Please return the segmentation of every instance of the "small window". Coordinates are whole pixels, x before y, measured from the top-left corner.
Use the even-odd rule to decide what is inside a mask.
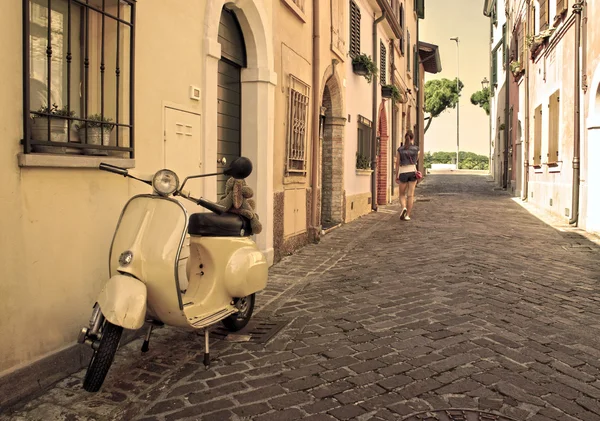
[[[549,24],[549,7],[548,0],[539,0],[540,10],[539,15],[540,13],[540,31],[542,31],[548,28]]]
[[[410,33],[411,32],[407,31],[407,41],[406,45],[407,57],[407,71],[410,72],[411,70],[411,40]]]
[[[70,150],[93,155],[112,155],[134,157],[133,140],[133,85],[135,0],[121,0],[117,2],[108,2],[97,0],[83,2],[70,0],[30,0],[24,2],[24,33],[28,40],[24,47],[25,62],[24,71],[24,153],[39,152],[64,153]]]
[[[350,2],[350,41],[349,45],[350,49],[349,52],[351,57],[354,57],[360,55],[360,26],[361,14],[360,10],[355,2],[352,0]]]
[[[380,70],[379,68],[380,76],[380,82],[383,86],[387,84],[387,76],[386,72],[387,68],[387,50],[385,45],[381,40],[380,42]]]
[[[370,167],[367,163],[367,161],[370,165],[371,159],[371,140],[372,122],[359,114],[357,128],[358,126],[357,135],[357,168]]]
[[[534,142],[533,161],[533,165],[540,168],[542,161],[541,162],[542,157],[541,147],[542,141],[542,106],[540,105],[535,109],[534,116]]]
[[[549,124],[548,147],[547,159],[549,164],[557,163],[559,159],[559,136],[560,108],[559,104],[560,100],[560,91],[556,91],[550,98],[548,108],[549,106]]]
[[[287,175],[293,175],[306,176],[306,134],[308,123],[308,113],[310,89],[308,85],[291,75],[288,90],[289,100],[288,111],[286,157],[286,169]]]

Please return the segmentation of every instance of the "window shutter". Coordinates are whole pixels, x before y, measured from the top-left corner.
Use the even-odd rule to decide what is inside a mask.
[[[381,40],[380,43],[380,82],[383,86],[387,84],[387,76],[386,72],[387,68],[387,50],[385,45]]]
[[[425,18],[424,1],[425,0],[417,0],[415,1],[416,5],[416,10],[418,18],[423,19]]]
[[[361,15],[360,10],[355,2],[352,0],[350,2],[350,52],[351,57],[356,57],[354,56],[360,55],[360,25]]]
[[[524,55],[525,47],[525,43],[524,30],[525,22],[521,21],[519,25],[518,34],[518,44],[517,46],[518,54],[517,56],[522,68],[524,68],[524,61],[525,57]]]
[[[559,114],[559,96],[560,92],[556,91],[550,98],[549,103],[549,127],[548,156],[547,154],[548,163],[554,163],[558,161],[558,156],[559,152],[558,148],[559,128],[559,123],[560,119]]]
[[[414,68],[414,71],[413,76],[414,86],[418,88],[419,87],[420,67],[420,63],[419,56],[418,47],[415,43],[413,55]]]
[[[567,10],[568,6],[568,0],[557,0],[556,3],[556,15],[559,16]]]
[[[410,58],[411,54],[411,42],[410,33],[411,32],[407,31],[407,40],[406,44],[407,58],[407,71],[411,72],[411,62]]]
[[[540,31],[547,29],[549,25],[549,21],[548,0],[540,0],[539,5],[540,3]]]
[[[497,83],[497,69],[498,65],[497,60],[498,53],[497,50],[493,50],[492,61],[492,85],[496,85]]]

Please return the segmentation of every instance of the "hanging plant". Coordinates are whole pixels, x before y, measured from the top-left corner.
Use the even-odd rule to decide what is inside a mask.
[[[370,57],[365,54],[361,54],[354,57],[352,61],[353,71],[357,74],[364,77],[370,83],[373,77],[377,75],[378,70],[375,64]]]
[[[402,95],[399,89],[394,85],[382,85],[382,97],[386,98],[390,98],[395,102],[399,103],[403,103],[403,100]]]

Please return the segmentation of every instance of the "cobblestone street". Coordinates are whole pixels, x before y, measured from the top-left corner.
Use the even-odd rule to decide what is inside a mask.
[[[535,218],[503,191],[495,191],[485,175],[431,175],[419,188],[412,221],[400,222],[398,206],[389,206],[329,233],[316,245],[310,245],[271,268],[269,288],[257,298],[256,321],[287,323],[268,343],[232,342],[213,337],[211,369],[203,369],[203,335],[166,328],[155,331],[147,354],[141,354],[139,339],[120,349],[101,392],[92,396],[81,389],[83,371],[58,383],[55,387],[10,415],[1,416],[1,420],[138,420],[151,421],[194,420],[400,420],[416,412],[446,408],[477,408],[519,420],[600,421],[600,246],[571,230],[558,230]]]

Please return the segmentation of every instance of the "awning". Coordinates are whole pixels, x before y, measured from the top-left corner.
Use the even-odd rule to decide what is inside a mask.
[[[440,56],[439,51],[439,47],[436,45],[420,41],[418,42],[419,49],[419,56],[424,67],[425,72],[435,74],[441,72],[442,68]]]

